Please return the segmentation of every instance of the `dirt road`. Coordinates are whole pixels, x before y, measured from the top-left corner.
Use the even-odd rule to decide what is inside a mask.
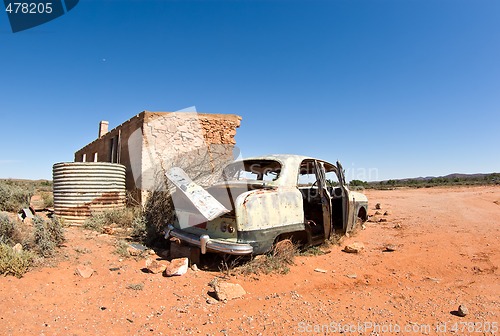
[[[1,321],[0,334],[71,335],[104,334],[169,335],[178,334],[227,335],[245,334],[256,335],[326,333],[335,334],[342,330],[351,335],[391,335],[398,331],[419,334],[443,334],[468,335],[499,334],[500,296],[499,266],[500,262],[500,187],[410,189],[366,192],[370,202],[370,215],[375,213],[374,204],[381,203],[380,215],[374,216],[373,220],[384,218],[386,222],[367,222],[366,229],[343,241],[342,245],[330,247],[331,253],[318,256],[298,257],[287,275],[232,276],[228,281],[241,284],[247,293],[244,297],[223,303],[207,303],[210,281],[222,273],[190,270],[185,276],[168,278],[143,272],[144,260],[122,259],[112,251],[115,237],[97,234],[77,228],[68,228],[66,247],[62,248],[63,260],[54,266],[37,269],[18,279],[10,276],[0,278]],[[341,252],[344,245],[353,242],[362,242],[366,248],[359,255]],[[74,274],[77,264],[86,264],[96,270],[92,277],[85,279]],[[455,309],[463,303],[470,313],[464,317],[456,316]],[[130,289],[135,284],[143,284],[143,290]],[[392,245],[395,251],[384,251],[385,245]],[[327,273],[315,272],[316,268],[324,269]]]

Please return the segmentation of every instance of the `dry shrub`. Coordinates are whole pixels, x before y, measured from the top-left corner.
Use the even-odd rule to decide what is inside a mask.
[[[24,187],[20,185],[14,181],[0,181],[0,211],[16,212],[23,208],[29,207],[29,201],[33,193],[33,189]]]
[[[23,276],[27,272],[29,268],[32,264],[35,258],[35,256],[32,252],[23,250],[19,251],[15,251],[11,246],[2,243],[0,246],[0,273],[6,275],[10,274],[15,276],[19,278]]]
[[[164,238],[162,233],[168,223],[173,223],[174,217],[175,216],[174,207],[171,195],[169,191],[154,191],[149,196],[146,203],[144,213],[144,217],[146,228],[146,234],[145,241],[147,244],[151,244],[156,241]]]
[[[91,216],[85,220],[84,225],[85,228],[93,230],[100,232],[103,232],[103,228],[107,226],[112,226],[124,228],[132,228],[134,221],[136,217],[141,216],[140,208],[124,208],[122,209],[113,209],[95,213]]]
[[[32,249],[44,257],[50,257],[55,253],[55,249],[64,241],[64,233],[61,222],[56,216],[51,220],[45,220],[40,217],[36,216],[33,221],[34,225],[33,230],[33,244]]]
[[[258,256],[239,268],[240,273],[247,275],[252,274],[261,274],[259,273],[267,274],[274,273],[283,274],[287,274],[290,270],[289,266],[294,264],[294,259],[297,253],[297,247],[289,238],[276,243],[271,251],[267,255]]]

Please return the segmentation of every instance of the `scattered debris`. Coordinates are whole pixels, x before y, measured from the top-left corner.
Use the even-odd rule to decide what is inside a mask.
[[[364,244],[360,242],[354,242],[344,247],[343,251],[349,253],[360,253],[364,248]]]
[[[380,203],[376,203],[375,208],[376,209],[378,210],[381,209],[381,204]]]
[[[131,246],[127,247],[127,252],[128,252],[130,256],[139,256],[142,252],[142,251],[138,249]]]
[[[397,246],[392,244],[386,244],[383,251],[386,252],[392,252],[397,250]]]
[[[137,284],[129,284],[127,287],[127,289],[138,290],[143,290],[144,286],[144,284],[143,283],[139,283]]]
[[[174,259],[169,263],[164,272],[164,275],[168,277],[173,276],[180,276],[186,273],[188,268],[189,261],[188,258],[176,258],[178,259]]]
[[[158,261],[154,258],[148,258],[145,263],[146,265],[146,269],[151,273],[156,274],[161,273],[166,269],[168,265],[168,261]]]
[[[387,222],[387,219],[383,218],[381,218],[380,217],[379,222]]]
[[[319,268],[314,269],[315,272],[323,273],[327,273],[327,270]]]
[[[457,311],[457,315],[461,317],[465,317],[469,313],[468,309],[465,305],[461,304],[461,306],[460,304]]]
[[[105,234],[109,235],[113,235],[115,232],[116,231],[115,228],[109,226],[105,226],[104,228],[103,226],[102,232]]]
[[[214,289],[216,298],[220,301],[226,301],[241,297],[246,294],[246,291],[243,289],[241,285],[231,283],[223,282],[221,283],[217,283],[214,285]]]
[[[347,278],[356,279],[357,277],[357,275],[355,274],[349,274],[345,276],[349,277]]]
[[[79,265],[78,265],[75,271],[75,274],[80,276],[86,279],[91,277],[94,271],[91,267],[86,265],[81,264]]]
[[[31,208],[24,208],[19,211],[18,214],[19,219],[23,220],[27,218],[34,218],[35,213],[34,209],[30,207]]]
[[[210,296],[209,296],[206,301],[207,304],[217,304],[218,302],[219,301],[214,298]]]
[[[433,277],[425,277],[424,280],[428,280],[438,283],[440,282],[440,279]]]

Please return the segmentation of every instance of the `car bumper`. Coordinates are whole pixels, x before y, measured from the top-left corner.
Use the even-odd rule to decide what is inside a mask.
[[[203,253],[204,255],[207,251],[212,252],[222,253],[236,255],[247,255],[253,253],[253,248],[250,244],[236,243],[229,242],[219,239],[213,239],[208,236],[210,235],[204,235],[200,236],[182,231],[173,227],[172,225],[169,225],[167,229],[165,234],[165,238],[174,237],[179,239],[191,245],[200,247],[202,255]]]

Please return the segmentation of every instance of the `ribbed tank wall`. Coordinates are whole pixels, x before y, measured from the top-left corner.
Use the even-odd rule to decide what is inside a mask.
[[[57,163],[53,165],[53,184],[54,206],[55,214],[63,218],[70,223],[81,224],[93,213],[113,209],[125,208],[126,199],[125,178],[125,166],[119,164],[102,162],[71,162],[69,163]]]

